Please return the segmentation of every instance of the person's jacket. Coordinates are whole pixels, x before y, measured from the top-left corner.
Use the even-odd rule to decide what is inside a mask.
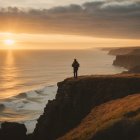
[[[74,69],[78,69],[80,66],[80,64],[76,61],[74,61],[72,65],[72,66]]]

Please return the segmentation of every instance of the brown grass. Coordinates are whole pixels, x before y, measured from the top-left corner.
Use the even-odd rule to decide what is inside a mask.
[[[123,122],[125,122],[124,120],[131,120],[132,122],[134,122],[134,121],[140,121],[140,94],[135,94],[119,99],[113,101],[108,102],[94,108],[88,116],[81,122],[81,124],[76,128],[71,131],[64,136],[60,138],[59,138],[59,140],[88,140],[94,138],[96,135],[98,136],[100,133],[99,132],[103,132],[107,130],[108,131],[108,134],[110,132],[112,133],[110,130],[115,128],[118,125],[119,126],[121,124],[122,125],[122,122],[121,121],[123,120]],[[121,122],[119,125],[116,123]],[[117,125],[114,125],[114,124],[117,124]],[[106,140],[105,138],[103,140]],[[110,140],[109,137],[108,140]],[[115,133],[115,131],[113,133]],[[113,140],[112,138],[111,140]],[[108,128],[111,128],[111,129]]]

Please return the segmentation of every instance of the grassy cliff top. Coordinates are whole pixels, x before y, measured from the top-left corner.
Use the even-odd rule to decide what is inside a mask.
[[[89,139],[98,140],[115,140],[119,139],[124,140],[132,140],[139,139],[140,137],[139,129],[140,125],[140,94],[133,94],[135,95],[130,95],[126,97],[108,102],[94,108],[86,118],[82,120],[81,124],[79,124],[79,126],[75,128],[64,136],[58,139],[61,140],[91,140]]]
[[[89,80],[94,79],[118,79],[116,78],[121,79],[129,79],[130,78],[135,79],[136,78],[140,78],[140,74],[114,74],[116,75],[112,74],[110,75],[89,75],[79,76],[77,79],[72,77],[65,79],[64,82],[71,82],[84,80],[88,80],[89,78]]]

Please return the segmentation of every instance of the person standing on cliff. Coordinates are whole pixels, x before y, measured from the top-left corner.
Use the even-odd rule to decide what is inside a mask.
[[[77,78],[78,76],[78,70],[80,66],[80,65],[76,59],[75,58],[72,64],[74,74],[74,78]]]

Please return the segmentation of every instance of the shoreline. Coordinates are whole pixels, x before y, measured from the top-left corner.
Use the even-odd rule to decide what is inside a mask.
[[[57,93],[56,98],[48,103],[45,108],[44,111],[43,115],[40,116],[37,123],[36,128],[33,134],[33,140],[40,140],[49,139],[53,140],[59,138],[60,138],[71,131],[76,129],[78,125],[80,127],[82,122],[85,118],[89,114],[92,109],[96,108],[96,107],[117,99],[122,99],[127,96],[135,94],[140,92],[140,75],[130,74],[117,74],[115,75],[95,75],[81,76],[77,79],[72,78],[68,78],[58,83],[58,89]],[[75,130],[72,136],[66,137],[63,138],[65,139],[71,140],[74,139],[81,140],[82,134],[83,131],[78,130],[75,134]],[[85,127],[85,131],[89,129],[87,125],[83,127]],[[96,122],[96,120],[94,121],[94,116],[92,119],[93,122]],[[78,138],[75,138],[76,134],[78,134]],[[107,109],[106,107],[106,113],[108,110]],[[88,138],[84,138],[86,139],[88,140]],[[108,121],[105,122],[108,123]],[[91,134],[92,136],[92,131]]]
[[[57,88],[56,85],[57,87],[56,83],[54,84],[44,85],[38,86],[38,88],[35,88],[34,86],[34,88],[30,90],[26,90],[25,92],[22,92],[17,95],[7,99],[4,99],[8,101],[10,99],[12,103],[12,99],[13,101],[18,100],[19,103],[18,104],[22,104],[18,106],[20,107],[16,107],[13,109],[23,110],[22,103],[23,101],[21,100],[28,98],[29,95],[30,98],[34,98],[35,97],[31,95],[34,94],[40,94],[40,90],[42,93],[42,90],[45,90],[52,87],[53,89],[53,87],[56,88],[56,92],[57,92]],[[30,118],[25,120],[14,121],[14,120],[8,122],[15,122],[25,124],[27,128],[28,134],[32,132],[33,132],[33,127],[34,129],[37,121],[37,120],[42,113],[43,113],[43,108],[44,110],[45,105],[49,102],[47,101],[50,100],[55,99],[55,97],[51,98],[46,99],[48,100],[42,101],[44,105],[44,107],[43,105],[40,109],[42,112],[38,113],[40,114],[34,115],[36,116],[35,118],[31,118],[30,120]],[[38,104],[38,106],[35,105],[37,109],[39,105],[40,106],[42,106]],[[8,107],[13,105],[9,104]],[[8,106],[4,104],[4,108],[6,106]],[[27,109],[28,109],[28,107],[24,107]],[[17,114],[20,114],[18,111]],[[38,101],[34,101],[32,102],[36,102]],[[4,122],[3,120],[1,123]],[[108,55],[108,53],[105,54]],[[103,52],[102,49],[101,51]],[[31,108],[30,110],[32,111]],[[18,103],[14,103],[16,104]],[[10,121],[10,118],[9,119]]]
[[[51,101],[50,99],[46,105],[45,101],[45,107],[43,112],[37,120],[36,126],[32,134],[28,132],[26,128],[28,123],[31,128],[31,124],[27,122],[26,127],[17,123],[2,123],[2,127],[0,130],[1,134],[6,134],[8,138],[12,130],[12,134],[15,140],[19,140],[17,134],[19,130],[18,129],[22,129],[21,134],[22,132],[22,137],[26,137],[24,140],[30,139],[31,140],[43,140],[48,139],[52,140],[57,139],[66,139],[71,140],[75,139],[80,140],[82,136],[86,137],[87,131],[91,137],[97,137],[94,129],[92,133],[82,120],[85,120],[85,117],[88,118],[88,114],[93,110],[101,107],[105,104],[108,106],[113,105],[110,107],[116,106],[118,102],[122,101],[127,102],[128,99],[130,99],[127,105],[135,106],[135,102],[131,99],[136,98],[140,91],[140,74],[117,74],[113,75],[111,74],[109,75],[91,75],[81,76],[76,79],[72,78],[68,78],[58,83],[57,82],[58,88],[57,93]],[[135,109],[138,109],[139,105],[134,109],[130,106],[124,113],[130,114]],[[102,124],[99,120],[94,120],[94,115],[96,116],[96,111],[95,114],[89,116],[92,122],[96,123],[96,121]],[[123,119],[122,118],[123,109],[118,117],[118,115],[115,116],[117,120]],[[100,115],[106,121],[105,125],[111,123],[103,117],[108,114]],[[84,126],[84,133],[80,133],[79,129],[82,126]],[[112,116],[112,112],[117,114],[117,110],[113,112],[110,110],[110,116]],[[112,130],[114,128],[110,128],[110,124],[105,127]],[[105,108],[105,112],[108,112],[108,108]],[[131,121],[130,124],[126,124],[131,128]],[[9,127],[12,128],[9,132]],[[135,128],[137,130],[137,124]],[[125,131],[123,128],[121,131]],[[77,130],[79,133],[75,133]],[[121,134],[119,138],[121,140]],[[100,129],[104,132],[101,127]],[[100,130],[98,132],[100,135]],[[89,127],[93,127],[92,125]],[[91,134],[95,133],[94,135]],[[113,134],[116,135],[117,133]],[[85,139],[89,140],[88,138]],[[5,132],[2,131],[5,130]]]
[[[54,99],[57,91],[57,86],[56,84],[54,85],[49,85],[41,88],[33,89],[35,90],[30,90],[26,92],[18,94],[18,95],[11,98],[5,100],[0,104],[2,108],[0,111],[0,124],[6,121],[7,122],[15,122],[23,124],[25,124],[27,128],[28,133],[34,132],[33,131],[38,118],[43,112],[45,106],[48,101]],[[22,117],[20,120],[19,116],[23,116]],[[7,111],[10,110],[10,112]],[[9,117],[9,121],[8,119]]]

